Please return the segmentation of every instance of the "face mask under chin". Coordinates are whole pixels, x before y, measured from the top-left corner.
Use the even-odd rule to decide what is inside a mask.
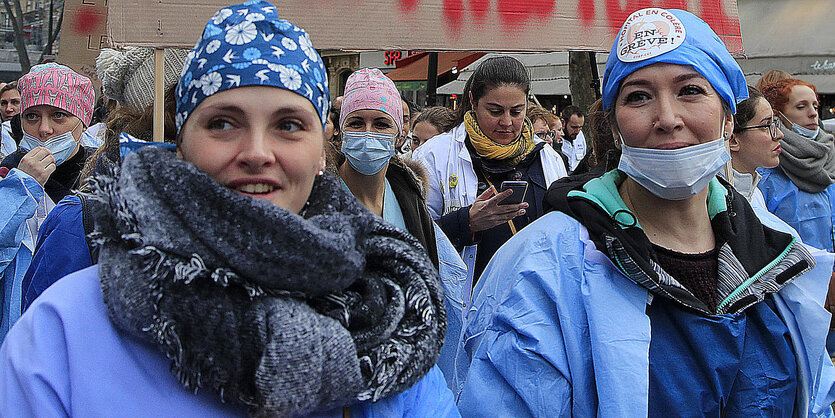
[[[683,200],[701,192],[731,159],[725,143],[724,122],[723,118],[721,137],[701,144],[670,150],[630,147],[624,143],[622,135],[618,133],[622,146],[622,154],[618,168],[636,182],[659,198],[667,200]]]

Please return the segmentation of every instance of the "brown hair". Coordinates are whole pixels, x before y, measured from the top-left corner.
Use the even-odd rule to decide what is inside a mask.
[[[414,128],[419,122],[427,122],[436,128],[440,134],[449,131],[455,127],[456,117],[452,110],[442,106],[425,107],[423,110],[414,121],[411,128]]]
[[[762,91],[766,85],[785,79],[789,79],[794,78],[788,72],[778,69],[767,71],[758,81],[754,86],[757,90]]]
[[[570,117],[573,115],[584,118],[586,116],[582,109],[578,107],[573,105],[569,105],[562,110],[560,114],[561,119],[565,120],[566,122],[569,121]]]
[[[153,140],[153,104],[142,110],[136,109],[129,106],[120,106],[110,111],[105,122],[106,127],[104,143],[87,161],[80,177],[80,184],[84,184],[87,179],[92,175],[98,159],[103,153],[112,156],[119,156],[119,136],[123,132],[142,140]],[[177,85],[173,84],[165,93],[164,106],[164,136],[165,142],[174,143],[177,135],[175,120],[176,110],[176,103],[175,92]]]
[[[610,111],[604,111],[602,105],[602,99],[597,99],[588,109],[589,124],[591,129],[593,155],[587,160],[591,169],[599,164],[607,153],[613,150],[617,154],[619,159],[620,152],[615,146],[615,142],[610,125]]]
[[[530,78],[527,68],[516,58],[506,55],[500,55],[488,58],[481,62],[466,82],[462,96],[462,101],[456,115],[456,126],[463,123],[465,114],[474,108],[470,99],[471,94],[473,102],[477,102],[490,91],[497,87],[506,85],[519,87],[527,97],[530,90]]]
[[[529,120],[533,123],[540,119],[544,120],[549,127],[554,124],[555,115],[554,115],[545,109],[540,106],[532,105],[528,107],[527,116]]]
[[[814,85],[798,79],[791,78],[789,79],[783,79],[766,85],[761,91],[763,95],[770,103],[774,110],[782,112],[787,104],[792,90],[796,86],[800,85],[810,87],[817,97],[816,87]]]
[[[12,90],[17,90],[17,82],[15,81],[11,81],[1,88],[0,89],[0,96],[7,91]]]
[[[742,132],[744,127],[753,119],[756,114],[756,106],[760,99],[764,98],[763,94],[757,89],[749,85],[748,90],[749,98],[737,104],[737,111],[734,115],[734,133]]]

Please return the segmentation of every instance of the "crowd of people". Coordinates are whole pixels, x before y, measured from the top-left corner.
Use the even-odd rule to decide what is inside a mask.
[[[343,92],[330,92],[324,63],[305,30],[280,17],[272,3],[255,0],[218,9],[191,50],[165,50],[164,142],[153,142],[154,52],[148,48],[104,49],[96,62],[103,94],[97,99],[91,80],[58,63],[40,64],[0,89],[0,273],[3,282],[0,320],[0,410],[3,416],[627,416],[833,416],[835,332],[830,334],[835,237],[835,137],[822,127],[816,86],[777,70],[752,87],[715,32],[698,17],[684,10],[644,9],[626,19],[607,60],[600,99],[587,109],[568,105],[557,115],[532,102],[530,74],[518,59],[501,55],[482,60],[466,82],[458,108],[413,106],[380,69],[364,68],[349,75]],[[651,31],[657,38],[649,48],[635,47],[635,32],[666,23],[678,31]]]

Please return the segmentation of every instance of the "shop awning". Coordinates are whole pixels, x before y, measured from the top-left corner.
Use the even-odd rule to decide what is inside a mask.
[[[520,60],[528,70],[531,78],[531,92],[536,95],[570,95],[568,64],[568,52],[554,52],[546,53],[507,54]],[[461,70],[458,79],[439,87],[438,94],[450,95],[455,94],[462,94],[466,81],[482,61],[498,54],[488,54]],[[603,75],[607,54],[597,54],[599,74]]]
[[[806,0],[739,0],[738,4],[745,57],[737,60],[742,68],[750,85],[754,84],[765,72],[775,69],[781,69],[800,79],[815,85],[819,93],[827,94],[835,93],[835,38],[830,34],[835,17],[835,8],[832,1]]]
[[[398,61],[396,69],[389,72],[387,76],[396,82],[417,81],[427,81],[429,54],[425,52]],[[454,68],[462,69],[486,54],[480,53],[456,52],[440,52],[438,55],[438,76],[448,73]]]

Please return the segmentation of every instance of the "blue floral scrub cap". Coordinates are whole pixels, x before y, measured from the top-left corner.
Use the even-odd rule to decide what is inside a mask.
[[[708,24],[690,12],[674,9],[647,8],[635,12],[626,19],[613,45],[605,69],[602,101],[604,109],[610,109],[615,101],[621,81],[631,73],[643,67],[657,63],[670,63],[690,66],[706,78],[735,114],[737,103],[748,98],[747,85],[742,70],[730,54],[725,45]]]
[[[253,85],[273,86],[292,91],[308,99],[318,112],[324,128],[329,108],[329,95],[326,70],[322,60],[311,43],[308,35],[304,30],[285,20],[278,17],[276,7],[265,1],[253,0],[242,4],[227,7],[220,10],[211,18],[204,29],[202,37],[187,56],[176,91],[177,110],[176,123],[178,133],[192,111],[208,96],[227,89]]]

